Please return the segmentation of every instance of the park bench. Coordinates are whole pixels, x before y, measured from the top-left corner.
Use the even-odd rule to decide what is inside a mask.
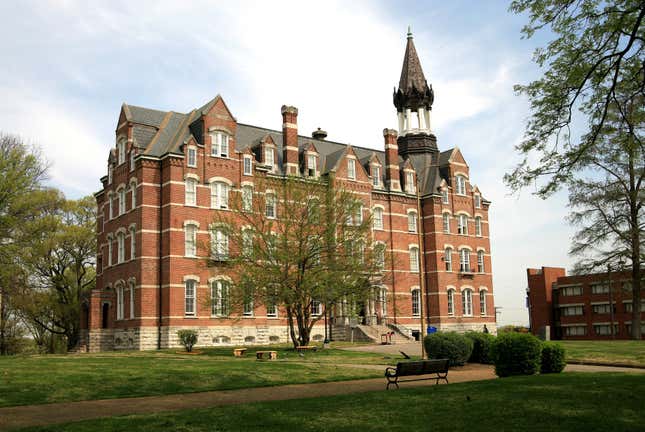
[[[272,360],[277,359],[277,351],[257,351],[256,354],[256,359],[258,360],[265,359]]]
[[[398,383],[403,382],[435,379],[437,385],[441,378],[448,383],[447,377],[449,365],[449,359],[438,359],[436,360],[426,360],[407,362],[398,362],[396,368],[390,367],[386,368],[385,372],[385,376],[388,382],[386,388],[387,390],[392,383],[399,389]],[[403,381],[399,381],[399,377],[430,375],[431,373],[433,376],[423,378],[409,379]]]
[[[390,345],[394,342],[392,342],[392,337],[393,337],[395,333],[393,332],[388,332],[380,335],[381,339],[381,344],[384,345]]]
[[[247,349],[245,348],[234,348],[233,353],[235,357],[242,357],[245,353]]]
[[[299,346],[296,348],[298,352],[309,351],[317,351],[318,346]]]

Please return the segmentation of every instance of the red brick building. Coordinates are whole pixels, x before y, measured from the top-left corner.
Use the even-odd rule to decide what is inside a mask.
[[[564,268],[543,267],[539,269],[527,269],[528,286],[527,291],[527,305],[529,309],[531,333],[543,337],[547,335],[553,339],[629,339],[631,334],[632,302],[631,272],[627,271],[616,273],[601,273],[573,276],[567,276]],[[641,312],[642,327],[645,331],[645,312]],[[645,311],[645,300],[642,300],[641,311]]]
[[[298,109],[283,105],[281,131],[239,123],[220,95],[190,113],[160,111],[123,104],[116,128],[116,146],[110,152],[102,190],[95,194],[98,205],[97,285],[84,307],[85,336],[90,350],[129,348],[150,349],[177,345],[176,331],[181,328],[198,328],[201,345],[288,342],[287,322],[280,308],[267,310],[263,305],[250,305],[242,310],[224,311],[219,302],[227,284],[226,276],[200,264],[196,243],[209,240],[209,226],[215,212],[226,211],[230,194],[262,195],[268,192],[254,189],[254,179],[292,175],[326,178],[331,173],[363,201],[365,215],[372,213],[374,239],[384,244],[391,263],[387,285],[374,287],[374,293],[359,310],[349,311],[346,305],[338,305],[332,313],[337,336],[341,337],[350,317],[358,314],[365,333],[386,324],[404,334],[420,329],[421,306],[428,325],[444,330],[482,329],[485,324],[494,333],[495,321],[490,252],[488,210],[490,205],[471,179],[469,167],[457,147],[440,152],[431,125],[434,92],[425,79],[410,33],[408,39],[399,85],[393,97],[398,117],[398,130],[384,129],[384,152],[326,140],[326,132],[319,130],[308,136],[298,135]],[[312,331],[313,340],[320,340],[324,332],[322,324]]]

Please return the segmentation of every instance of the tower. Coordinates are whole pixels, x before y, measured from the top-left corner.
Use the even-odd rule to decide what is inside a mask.
[[[405,158],[408,154],[421,153],[438,153],[436,138],[431,129],[431,114],[434,97],[432,86],[428,84],[423,72],[415,47],[412,34],[408,26],[407,43],[399,84],[393,95],[393,102],[397,110],[398,123],[399,127],[398,150],[400,155]]]

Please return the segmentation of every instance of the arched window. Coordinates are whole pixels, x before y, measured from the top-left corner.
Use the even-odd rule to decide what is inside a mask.
[[[466,272],[466,273],[470,272],[470,251],[464,248],[459,251],[460,257],[460,271],[462,272]]]
[[[228,236],[223,229],[214,229],[211,234],[211,254],[213,259],[217,261],[222,261],[228,259],[229,245],[229,241]]]
[[[211,315],[217,317],[228,316],[230,312],[230,302],[229,293],[230,283],[225,280],[215,280],[211,282]]]
[[[408,213],[408,232],[415,233],[417,232],[417,214],[415,211],[411,211],[409,212]]]
[[[479,291],[480,301],[480,314],[482,315],[486,315],[487,313],[486,294],[486,290],[481,290]]]
[[[412,309],[412,313],[413,317],[419,317],[420,315],[420,288],[416,288],[411,291]]]
[[[187,279],[185,282],[185,316],[196,316],[197,286],[197,281],[192,279]]]
[[[119,211],[119,215],[121,215],[125,213],[126,205],[126,191],[125,187],[124,187],[119,190],[118,194],[119,198],[119,207],[118,205]]]
[[[447,290],[448,313],[450,315],[454,315],[454,296],[455,290],[451,288]]]
[[[457,175],[456,178],[456,193],[459,195],[466,195],[466,179],[465,177],[461,175]]]
[[[413,272],[419,272],[419,248],[415,246],[412,246],[409,251],[410,267],[410,271]]]
[[[265,196],[265,214],[267,218],[276,218],[276,200],[275,195],[271,194],[272,193],[267,193]]]
[[[196,206],[196,195],[197,181],[192,178],[187,178],[185,181],[185,205],[190,206]]]
[[[226,183],[216,181],[211,184],[211,207],[217,209],[228,209],[228,197],[229,187]]]
[[[443,225],[443,229],[444,233],[450,233],[450,214],[448,213],[443,213],[442,216]]]
[[[243,186],[242,189],[242,210],[247,212],[252,210],[253,204],[253,188],[250,186]]]
[[[383,228],[383,209],[379,207],[375,207],[373,210],[373,228],[377,230],[382,230]]]
[[[444,252],[444,256],[445,270],[451,272],[452,270],[452,249],[451,247],[447,247]]]
[[[108,249],[107,253],[108,257],[107,263],[108,267],[113,265],[113,238],[111,234],[110,233],[107,237],[107,243]]]
[[[137,205],[137,186],[136,181],[134,181],[130,184],[131,196],[131,209],[135,209]]]
[[[477,216],[475,219],[475,232],[476,236],[482,236],[482,220],[480,216]]]
[[[187,224],[184,229],[185,233],[185,256],[190,257],[196,257],[197,237],[197,233],[198,227],[193,224]]]
[[[129,293],[130,313],[130,319],[134,319],[135,317],[135,283],[134,281],[130,281],[129,286]]]
[[[134,226],[130,227],[130,252],[131,250],[130,258],[131,260],[135,259],[136,255],[136,228],[137,227]]]
[[[467,215],[463,214],[459,214],[461,215],[458,215],[458,234],[467,235],[468,233],[468,220]]]
[[[109,218],[112,219],[114,218],[114,194],[110,194],[109,197]]]
[[[124,319],[124,286],[119,283],[116,287],[116,291],[117,313],[117,320],[121,320]]]
[[[485,272],[484,259],[484,251],[480,250],[477,253],[477,263],[478,271],[479,273],[483,273]]]
[[[470,289],[466,289],[462,291],[462,305],[463,315],[466,316],[472,316],[472,290]]]
[[[125,259],[125,233],[120,231],[117,235],[118,254],[117,255],[117,263],[122,263]]]

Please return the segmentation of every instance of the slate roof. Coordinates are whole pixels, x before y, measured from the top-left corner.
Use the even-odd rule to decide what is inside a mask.
[[[183,154],[182,145],[192,136],[200,143],[202,138],[199,134],[197,125],[203,113],[208,111],[217,99],[213,99],[203,106],[185,114],[172,111],[168,112],[123,104],[123,110],[127,119],[133,123],[133,135],[135,144],[144,154],[159,157],[169,153],[174,154]],[[408,156],[420,179],[422,194],[436,192],[441,179],[439,167],[446,164],[453,150],[448,150],[439,154],[439,166],[433,165],[430,154],[415,154]],[[257,126],[237,123],[235,151],[243,151],[249,148],[256,150],[264,137],[270,136],[277,146],[278,166],[282,166],[282,132]],[[301,152],[312,142],[319,153],[321,173],[326,174],[336,166],[349,144],[298,135],[298,146]],[[385,166],[385,151],[353,146],[351,146],[365,168],[374,154],[384,168]],[[398,165],[405,161],[399,156]],[[383,176],[386,169],[382,169]]]

